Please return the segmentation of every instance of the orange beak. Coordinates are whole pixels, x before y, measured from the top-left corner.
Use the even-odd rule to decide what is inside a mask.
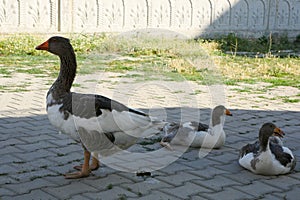
[[[48,50],[49,48],[49,44],[48,39],[47,41],[41,44],[34,49],[38,50]]]
[[[279,136],[277,137],[283,138],[285,134],[280,128],[276,127],[274,130],[273,135],[275,136]]]
[[[225,115],[232,116],[231,112],[227,109],[225,111]]]

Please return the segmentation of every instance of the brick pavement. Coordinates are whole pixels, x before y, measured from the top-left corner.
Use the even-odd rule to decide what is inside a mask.
[[[45,111],[45,95],[47,91],[36,82],[31,85],[31,91],[20,92],[0,93],[0,157],[0,199],[143,199],[261,199],[296,199],[300,193],[300,122],[300,108],[299,103],[290,104],[268,99],[261,100],[253,94],[244,94],[225,88],[227,95],[226,104],[235,116],[226,118],[225,129],[227,136],[226,145],[220,149],[211,151],[205,157],[199,158],[199,149],[187,149],[185,153],[170,164],[153,172],[151,177],[139,177],[134,173],[116,170],[107,165],[103,165],[88,178],[77,180],[67,180],[63,178],[62,174],[67,172],[82,161],[83,157],[81,146],[66,136],[58,133],[49,123]],[[113,97],[133,107],[150,108],[151,113],[169,120],[183,120],[198,117],[200,108],[200,121],[208,122],[210,111],[209,93],[206,86],[193,85],[193,83],[186,84],[164,81],[155,82],[156,86],[149,82],[148,86],[136,84],[136,87],[142,88],[142,93],[129,96],[131,89],[132,83],[122,80],[120,85],[116,85],[103,82],[104,85],[87,85],[92,83],[83,81],[89,76],[80,76],[76,78],[83,86],[74,90],[85,92],[95,92]],[[241,146],[256,139],[258,129],[264,121],[273,121],[287,133],[284,142],[294,153],[298,161],[295,171],[289,175],[267,177],[253,174],[241,168],[237,163],[238,151]],[[145,142],[143,140],[131,148],[140,152],[157,151],[161,146],[150,142]],[[147,159],[158,165],[164,161],[164,157]],[[203,92],[197,94],[191,94],[192,88],[196,87]],[[108,75],[102,79],[109,79]],[[145,103],[147,98],[152,99]],[[272,92],[264,95],[272,95]],[[139,160],[144,160],[142,156]]]

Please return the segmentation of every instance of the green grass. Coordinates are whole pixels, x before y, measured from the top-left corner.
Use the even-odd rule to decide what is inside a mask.
[[[106,189],[107,188],[109,190],[110,190],[114,187],[112,186],[114,185],[111,184],[107,185]]]
[[[295,46],[292,41],[288,41],[286,36],[277,37],[267,36],[257,39],[246,39],[240,38],[232,34],[213,40],[195,40],[132,38],[117,38],[113,35],[97,34],[91,35],[75,34],[65,35],[69,37],[77,55],[78,69],[78,74],[90,74],[100,71],[124,73],[131,71],[132,73],[122,77],[131,78],[137,81],[159,80],[174,81],[192,81],[202,84],[206,84],[223,83],[227,85],[239,85],[239,83],[255,84],[259,82],[271,83],[272,87],[279,86],[289,86],[300,88],[300,59],[298,58],[275,56],[277,55],[272,53],[280,50],[291,49],[297,51],[299,47]],[[59,59],[55,56],[47,52],[34,50],[36,46],[48,39],[41,35],[20,34],[18,35],[6,35],[0,37],[0,76],[4,78],[8,78],[12,77],[14,73],[23,73],[32,75],[36,77],[57,77],[59,70]],[[262,58],[235,55],[239,51],[245,51],[261,53],[266,56]],[[0,86],[0,90],[6,90],[6,86]],[[248,88],[240,90],[240,92],[248,92]],[[231,51],[231,54],[225,54],[226,51]]]

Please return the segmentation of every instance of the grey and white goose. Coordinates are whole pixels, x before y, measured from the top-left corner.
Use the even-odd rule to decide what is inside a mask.
[[[66,174],[64,178],[79,178],[89,176],[91,169],[96,169],[99,167],[98,158],[93,157],[91,167],[89,163],[92,151],[96,156],[100,152],[109,152],[114,153],[122,148],[126,148],[134,144],[139,137],[148,137],[158,132],[163,127],[164,122],[152,119],[148,114],[128,107],[118,102],[103,96],[94,94],[84,94],[72,92],[70,90],[76,74],[77,65],[74,50],[68,39],[63,37],[55,36],[36,47],[37,50],[45,50],[60,57],[60,71],[58,77],[49,90],[46,98],[48,118],[52,125],[56,127],[61,132],[68,135],[77,141],[82,143],[84,150],[84,163],[79,171],[74,173]]]
[[[198,122],[193,122],[195,121],[190,122],[178,123],[174,122],[165,124],[164,129],[163,127],[164,136],[161,141],[160,144],[165,147],[172,150],[171,144],[176,145],[188,146],[196,148],[202,147],[205,148],[220,148],[225,143],[226,135],[223,129],[224,124],[226,115],[232,116],[231,112],[226,108],[222,105],[220,105],[215,107],[212,111],[209,126],[205,124]]]
[[[280,138],[284,136],[284,132],[273,123],[266,123],[259,129],[259,141],[252,144],[248,144],[242,147],[240,151],[239,158],[239,164],[243,167],[247,169],[256,174],[267,175],[277,175],[284,174],[288,173],[293,170],[296,164],[295,158],[289,148],[283,146]]]

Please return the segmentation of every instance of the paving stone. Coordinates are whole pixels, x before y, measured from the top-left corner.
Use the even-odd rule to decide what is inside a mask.
[[[187,161],[180,162],[182,163],[180,164],[186,165],[192,168],[193,169],[203,169],[208,167],[211,166],[218,164],[220,164],[220,163],[213,160],[211,160],[207,158],[200,158],[194,161],[185,162]]]
[[[91,186],[95,188],[99,191],[100,190],[105,190],[110,186],[114,186],[124,184],[128,184],[128,183],[132,184],[133,182],[132,180],[125,178],[117,174],[111,174],[106,177],[98,177],[87,179],[86,179],[82,182],[84,183]]]
[[[13,146],[17,144],[24,144],[26,143],[18,138],[15,138],[11,137],[11,138],[4,140],[0,141],[0,143],[1,149],[8,146]]]
[[[254,181],[248,185],[238,186],[231,187],[235,189],[251,195],[258,196],[260,196],[266,193],[270,193],[276,191],[282,191],[284,190],[280,189],[279,190],[269,185],[259,181]]]
[[[66,164],[67,164],[73,161],[83,161],[83,152],[77,151],[79,152],[74,152],[66,154],[58,154],[60,153],[55,154],[51,152],[50,152],[47,154],[52,156],[48,159],[51,160],[54,162],[58,163],[59,165]]]
[[[177,186],[183,185],[184,183],[185,182],[193,180],[202,180],[204,179],[198,176],[193,175],[195,174],[190,174],[186,172],[178,172],[175,174],[164,176],[160,176],[156,178],[158,179],[172,185]]]
[[[244,199],[249,199],[253,198],[253,196],[249,194],[239,191],[233,188],[227,187],[228,188],[224,188],[222,191],[211,193],[201,193],[201,196],[205,197],[209,199],[213,199],[218,200],[218,199],[227,200]]]
[[[4,154],[6,155],[1,155],[0,164],[2,165],[6,164],[4,165],[17,162],[24,162],[23,160],[19,158],[14,156],[14,154]]]
[[[20,139],[25,141],[29,143],[33,143],[45,140],[46,141],[50,140],[54,138],[52,135],[46,134],[41,134],[37,136],[36,135],[32,136],[28,136],[28,135],[25,137],[21,137]]]
[[[298,185],[295,185],[292,189],[288,191],[278,192],[277,191],[272,193],[273,195],[282,199],[293,200],[297,200],[299,199],[300,191],[299,193],[300,189],[300,184],[296,184]]]
[[[91,193],[91,192],[83,194],[89,198],[94,199],[112,200],[119,199],[126,199],[135,197],[139,197],[137,195],[129,191],[124,189],[117,186],[116,186],[111,189],[105,190],[106,191],[95,192]]]
[[[19,169],[14,167],[10,165],[4,164],[6,165],[1,165],[0,168],[0,172],[1,176],[9,174],[17,173],[19,170]]]
[[[204,178],[208,179],[212,179],[215,176],[221,174],[228,174],[229,172],[215,168],[216,167],[208,167],[202,170],[190,170],[188,173]]]
[[[16,196],[13,197],[14,200],[43,200],[45,199],[50,200],[55,200],[59,199],[39,189],[35,190],[34,190],[27,194],[20,195]]]
[[[169,174],[173,174],[179,171],[187,170],[191,170],[192,168],[188,166],[179,164],[175,162],[171,164],[164,168],[160,169],[160,171],[162,171],[164,173]]]
[[[245,185],[248,185],[252,183],[253,181],[258,180],[265,180],[272,179],[275,177],[273,176],[265,176],[254,174],[251,172],[241,167],[242,170],[237,174],[233,174],[235,175],[229,173],[225,174],[223,174],[223,176],[227,177],[233,180],[241,183]]]
[[[79,164],[81,163],[73,161],[75,162],[63,164],[53,165],[55,166],[48,166],[47,169],[51,171],[56,173],[56,175],[61,175],[61,176],[67,173],[71,173],[75,171],[77,170],[73,169],[74,165],[75,166],[81,165]]]
[[[8,189],[1,187],[0,190],[0,194],[1,194],[0,198],[2,199],[2,198],[4,199],[9,198],[4,196],[12,196],[16,195],[16,193]]]
[[[231,153],[228,153],[230,152],[226,153],[226,157],[225,155],[211,156],[210,155],[210,159],[223,164],[229,164],[233,162],[237,161],[239,153],[238,152],[234,153],[235,152]]]
[[[60,199],[67,199],[75,195],[84,193],[93,192],[97,192],[97,189],[88,185],[77,181],[74,181],[67,185],[56,187],[47,187],[42,190]]]
[[[37,159],[46,157],[50,154],[49,151],[48,151],[44,149],[40,149],[38,150],[29,152],[17,153],[15,155],[20,158],[21,158],[25,161],[32,161]]]
[[[174,196],[158,191],[152,191],[154,192],[150,192],[152,193],[148,195],[141,195],[143,194],[138,195],[138,198],[128,198],[128,200],[138,199],[141,200],[152,200],[150,199],[157,200],[179,200],[181,199]]]
[[[47,181],[41,178],[40,178],[27,182],[12,184],[7,184],[3,186],[5,188],[14,191],[16,193],[22,195],[20,194],[28,193],[32,190],[45,187],[48,186],[54,186],[54,185]]]
[[[230,162],[232,163],[226,164],[214,165],[215,168],[223,170],[229,172],[227,173],[235,174],[239,173],[244,170],[239,164],[237,160],[235,161]]]
[[[43,169],[39,169],[35,171],[19,171],[18,173],[9,175],[13,178],[13,179],[18,180],[21,182],[31,181],[37,178],[43,178],[43,177],[56,175],[56,173],[49,170]],[[26,170],[26,169],[27,168],[23,169]]]
[[[283,197],[276,196],[272,194],[267,194],[263,195],[259,197],[258,197],[254,199],[259,199],[274,200],[278,200],[287,199],[286,196],[281,196]]]
[[[69,200],[84,200],[82,199],[87,200],[91,200],[93,199],[86,196],[85,197],[83,193],[82,196],[80,193],[79,195],[75,195],[69,198]]]
[[[277,177],[274,179],[264,180],[260,181],[262,182],[276,188],[278,188],[278,190],[288,190],[292,189],[295,185],[300,185],[300,181],[299,179],[295,179],[291,177],[289,177],[285,175],[282,175]],[[285,184],[282,184],[283,183]]]
[[[227,187],[236,186],[242,186],[242,184],[231,179],[227,177],[225,177],[221,175],[215,175],[213,179],[205,180],[192,180],[192,182],[202,186],[210,189],[217,192],[223,190],[223,188]]]
[[[15,148],[15,144],[14,146],[7,146],[2,148],[0,152],[0,155],[7,154],[19,153],[23,151],[22,150],[16,147]]]
[[[36,151],[40,149],[57,148],[57,146],[53,144],[46,141],[39,141],[39,142],[23,144],[19,145],[16,145],[16,147],[24,151]]]
[[[196,196],[191,196],[191,198],[189,199],[194,200],[205,200],[209,199],[206,197],[202,197],[198,195],[194,195]]]
[[[64,154],[62,155],[69,154],[75,152],[83,153],[83,149],[80,145],[74,144],[69,144],[69,145],[62,147],[57,147],[57,146],[54,148],[49,149],[50,151],[55,153],[58,154]]]
[[[172,188],[170,188],[160,189],[160,191],[164,192],[170,195],[173,195],[177,197],[182,199],[186,199],[193,195],[197,194],[198,193],[211,192],[213,191],[206,188],[196,184],[194,184],[190,182],[187,182],[183,185],[178,187]]]
[[[135,193],[139,196],[144,195],[142,196],[147,195],[158,189],[165,188],[171,188],[174,186],[156,178],[147,178],[143,181],[137,182],[136,183],[122,184],[122,187],[127,190]]]

